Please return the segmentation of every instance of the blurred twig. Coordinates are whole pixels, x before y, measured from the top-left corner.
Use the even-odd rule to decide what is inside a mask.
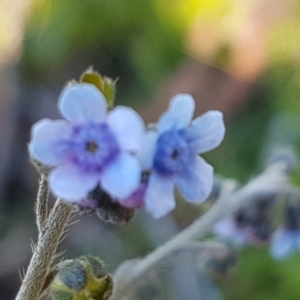
[[[247,205],[258,196],[273,194],[289,193],[291,189],[288,178],[288,167],[285,162],[279,161],[267,167],[265,171],[251,181],[246,185],[230,195],[226,194],[220,197],[216,203],[209,211],[187,228],[163,245],[152,252],[143,259],[135,261],[129,265],[128,262],[121,266],[115,273],[115,291],[114,298],[120,300],[130,300],[134,292],[133,286],[136,289],[143,280],[143,277],[150,272],[170,255],[179,249],[184,244],[192,239],[201,238],[208,233],[216,222],[243,206]]]

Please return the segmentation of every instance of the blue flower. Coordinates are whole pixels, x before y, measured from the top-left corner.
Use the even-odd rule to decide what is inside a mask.
[[[43,119],[35,124],[32,129],[32,139],[29,145],[29,151],[32,158],[49,167],[54,167],[49,175],[49,186],[55,195],[67,201],[78,201],[85,198],[98,184],[113,197],[122,198],[128,197],[139,186],[141,178],[141,167],[134,154],[140,146],[141,139],[144,133],[144,123],[138,114],[130,108],[119,106],[107,114],[107,103],[102,93],[95,86],[88,84],[74,84],[65,88],[60,97],[58,107],[61,114],[68,121]]]
[[[175,207],[174,188],[176,185],[183,197],[189,201],[197,203],[205,200],[208,196],[212,188],[213,182],[213,168],[209,165],[198,155],[208,151],[218,146],[221,142],[224,136],[225,130],[222,113],[218,111],[210,111],[192,121],[195,106],[193,98],[189,95],[181,94],[174,97],[171,101],[169,108],[160,118],[157,125],[157,131],[149,131],[145,134],[142,146],[137,154],[143,170],[150,170],[151,173],[149,177],[145,194],[145,205],[147,210],[156,218],[162,217]]]
[[[276,196],[272,195],[264,196],[257,196],[252,199],[251,205],[246,208],[240,208],[232,214],[216,223],[214,227],[214,231],[219,237],[229,240],[235,244],[240,246],[248,244],[259,245],[263,244],[269,241],[274,230],[271,220],[271,213]]]
[[[234,218],[230,216],[223,219],[216,223],[214,227],[214,233],[219,237],[222,239],[228,240],[237,246],[242,246],[246,245],[249,241],[249,233],[246,228],[240,227],[237,224],[235,218]]]
[[[271,250],[270,248],[271,255],[275,258],[280,260],[288,258],[295,251],[300,251],[300,229],[294,230],[288,230],[287,228],[281,227],[283,228],[278,229],[275,234],[271,244]]]
[[[296,251],[300,251],[300,206],[292,206],[288,205],[285,210],[285,225],[278,229],[275,233],[272,241],[270,250],[271,254],[274,258],[282,260],[287,258]]]

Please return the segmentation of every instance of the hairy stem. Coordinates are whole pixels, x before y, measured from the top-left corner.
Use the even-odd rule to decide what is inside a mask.
[[[130,270],[125,269],[121,270],[122,266],[116,273],[115,279],[116,287],[114,297],[119,300],[130,300],[134,291],[133,287],[137,287],[142,282],[144,277],[167,257],[187,242],[193,239],[204,237],[212,228],[215,223],[235,211],[239,208],[248,204],[258,196],[290,192],[286,171],[286,166],[283,164],[276,164],[270,166],[259,176],[250,182],[244,187],[229,195],[227,194],[221,197],[211,209],[187,228],[170,240],[133,265],[130,265]]]
[[[46,175],[42,174],[40,179],[39,186],[38,194],[37,196],[36,207],[35,212],[36,210],[36,220],[39,233],[39,241],[45,233],[45,229],[48,216],[48,208],[49,190],[48,186],[47,177]]]
[[[58,199],[55,204],[50,214],[45,227],[45,232],[42,238],[38,242],[32,257],[28,268],[20,289],[16,297],[16,300],[35,300],[39,298],[46,277],[50,269],[50,266],[54,257],[59,243],[65,227],[72,213],[73,209],[71,205],[67,203],[65,203]]]

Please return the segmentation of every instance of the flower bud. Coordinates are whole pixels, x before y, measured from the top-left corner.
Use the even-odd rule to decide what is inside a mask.
[[[90,192],[87,198],[82,200],[79,202],[74,204],[77,210],[80,215],[92,215],[94,212],[100,220],[111,223],[116,224],[121,224],[130,222],[134,218],[135,214],[135,209],[125,207],[120,204],[115,200],[108,194],[98,185],[94,190]]]
[[[116,86],[115,88],[116,82],[116,80],[114,80],[108,77],[100,75],[100,74],[95,71],[91,70],[93,69],[88,69],[87,71],[83,73],[80,79],[80,82],[85,83],[89,83],[94,85],[102,92],[106,99],[108,104],[109,108],[113,108],[115,98]]]
[[[111,295],[112,295],[113,285],[112,277],[108,273],[102,261],[98,258],[90,256],[83,256],[75,259],[64,261],[58,264],[55,269],[55,275],[48,289],[53,300],[83,300],[87,299],[94,300],[109,300]]]

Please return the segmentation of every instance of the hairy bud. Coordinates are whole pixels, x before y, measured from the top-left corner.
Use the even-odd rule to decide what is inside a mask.
[[[108,273],[103,263],[99,258],[90,256],[84,256],[71,260],[67,260],[60,263],[55,267],[55,275],[51,283],[48,288],[48,290],[53,300],[109,300],[112,294],[113,286],[113,282],[112,277]]]
[[[76,209],[80,215],[91,215],[95,213],[99,219],[105,222],[116,224],[123,224],[132,221],[135,215],[135,209],[127,208],[122,206],[107,193],[98,185],[94,190],[90,192],[87,198],[78,203],[74,204]]]
[[[116,80],[114,80],[108,77],[104,76],[101,75],[92,69],[90,68],[85,72],[81,75],[80,82],[85,83],[89,83],[94,85],[102,92],[106,99],[108,104],[109,108],[113,108],[115,98],[116,88]]]

